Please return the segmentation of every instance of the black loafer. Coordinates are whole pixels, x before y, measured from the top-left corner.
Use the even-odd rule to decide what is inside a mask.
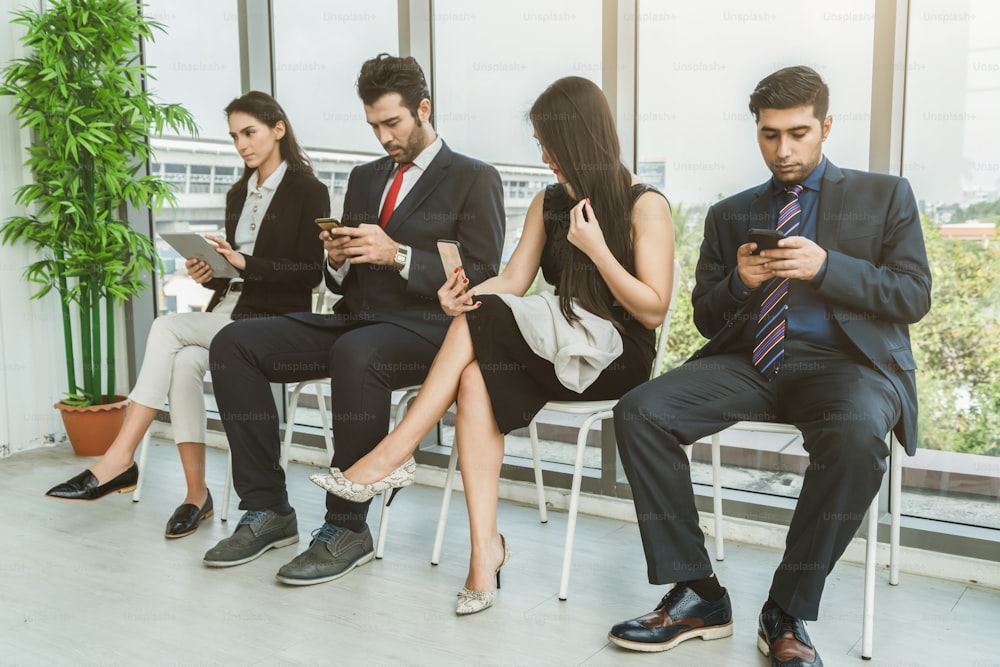
[[[177,507],[167,523],[165,531],[165,537],[171,539],[186,536],[194,532],[198,527],[201,521],[213,515],[213,501],[209,491],[204,506],[200,508],[193,504],[183,504]]]
[[[56,485],[46,492],[46,496],[64,500],[93,501],[115,492],[120,493],[127,493],[135,490],[137,484],[139,470],[137,464],[133,463],[127,470],[102,485],[98,483],[97,479],[90,471],[86,470],[63,483]]]
[[[666,651],[687,640],[698,637],[704,640],[718,639],[732,635],[733,627],[731,602],[727,591],[718,601],[708,601],[703,599],[682,581],[674,586],[661,601],[655,610],[643,616],[616,624],[609,633],[608,639],[617,645],[628,649],[647,652]]]
[[[758,648],[766,656],[770,656],[772,667],[822,667],[823,663],[806,631],[804,621],[790,616],[775,604],[769,602],[764,605],[759,618],[758,637]]]

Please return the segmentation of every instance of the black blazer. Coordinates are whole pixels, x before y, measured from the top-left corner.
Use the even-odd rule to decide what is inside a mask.
[[[917,322],[930,310],[931,279],[917,206],[908,181],[894,176],[839,168],[828,162],[822,184],[817,214],[817,243],[828,252],[827,271],[815,291],[827,302],[832,317],[867,361],[890,380],[901,398],[902,414],[893,431],[912,456],[917,446],[917,399],[913,358],[907,325]],[[692,358],[724,353],[742,342],[744,328],[758,308],[764,291],[758,287],[745,302],[733,297],[730,288],[731,274],[737,270],[736,249],[747,241],[749,228],[771,226],[773,215],[770,181],[718,202],[709,209],[692,298],[696,327],[710,340]]]
[[[412,189],[397,206],[384,230],[391,239],[411,247],[409,278],[404,280],[394,266],[363,264],[352,265],[342,285],[338,285],[324,269],[328,288],[344,297],[334,307],[333,317],[301,313],[291,316],[314,325],[337,327],[360,320],[396,324],[415,333],[436,345],[441,345],[451,319],[440,308],[436,293],[446,278],[436,245],[440,238],[460,241],[464,268],[471,285],[475,285],[497,274],[504,239],[505,221],[501,180],[498,171],[490,165],[454,152],[445,143]],[[394,166],[390,156],[354,168],[349,178],[342,219],[344,225],[378,224],[380,200]]]
[[[263,315],[275,315],[312,309],[312,289],[320,283],[324,258],[323,244],[319,237],[320,230],[314,223],[315,217],[329,217],[330,203],[329,190],[312,175],[295,171],[289,166],[264,215],[252,255],[246,255],[246,269],[240,273],[244,281],[242,294],[232,315],[234,319]],[[226,195],[225,222],[226,240],[235,247],[235,231],[247,194],[247,183],[236,184]],[[209,304],[210,311],[224,296],[229,283],[229,279],[213,279],[205,285],[215,291]]]

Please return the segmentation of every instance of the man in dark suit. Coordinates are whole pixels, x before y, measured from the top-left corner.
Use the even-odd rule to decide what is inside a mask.
[[[763,78],[749,99],[761,152],[773,176],[768,182],[714,204],[708,212],[693,296],[695,326],[711,340],[686,363],[624,396],[614,413],[621,458],[632,489],[651,584],[675,584],[652,613],[613,626],[608,637],[622,647],[647,651],[667,650],[692,637],[719,638],[732,634],[732,612],[728,594],[715,578],[698,521],[687,458],[680,447],[744,419],[784,421],[800,428],[810,460],[788,532],[785,552],[759,619],[758,645],[774,665],[814,666],[822,664],[802,621],[816,619],[825,579],[857,530],[886,470],[886,434],[892,429],[911,454],[916,446],[917,401],[908,327],[929,311],[931,281],[915,200],[907,182],[899,177],[837,168],[822,155],[822,145],[831,130],[827,85],[808,67],[790,67]],[[751,228],[779,229],[785,234],[774,249],[761,250],[749,240]]]
[[[332,378],[332,405],[335,452],[331,465],[346,470],[388,433],[391,390],[422,382],[452,319],[442,312],[436,294],[446,277],[436,246],[438,238],[460,241],[467,279],[474,285],[496,274],[503,243],[505,220],[500,176],[494,167],[451,151],[432,128],[429,89],[416,60],[382,55],[364,63],[357,84],[369,125],[389,155],[354,169],[349,177],[341,229],[321,232],[327,255],[326,284],[342,297],[330,315],[300,313],[264,321],[240,321],[226,328],[212,341],[211,366],[218,405],[232,452],[234,481],[245,514],[235,532],[206,553],[204,563],[215,568],[247,563],[269,549],[298,542],[296,517],[287,497],[284,473],[278,464],[280,447],[277,414],[269,384],[328,376]],[[314,532],[309,548],[278,570],[278,580],[300,586],[334,580],[374,557],[372,537],[366,522],[368,506],[327,495],[325,523]]]

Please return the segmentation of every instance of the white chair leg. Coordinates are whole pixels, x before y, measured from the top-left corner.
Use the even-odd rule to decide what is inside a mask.
[[[568,584],[572,553],[582,480],[583,461],[587,438],[592,424],[599,417],[604,416],[592,415],[582,423],[578,436],[576,457],[571,491],[562,569],[559,593],[559,599],[563,601],[567,600]]]
[[[287,470],[288,453],[289,453],[294,431],[295,418],[297,411],[299,397],[303,389],[308,383],[301,382],[296,385],[287,401],[285,432],[279,455],[279,464],[283,470]]]
[[[532,420],[529,425],[529,432],[532,450],[536,488],[538,497],[539,518],[541,523],[547,523],[547,512],[543,479],[539,451],[536,422]]]
[[[872,656],[875,584],[876,572],[877,540],[879,504],[879,495],[877,492],[868,510],[867,519],[868,525],[866,544],[864,587],[863,618],[862,643],[861,654],[863,660],[870,660]]]
[[[144,477],[150,441],[149,429],[146,430],[140,443],[140,454],[138,464],[139,472],[136,485],[132,499],[133,502],[139,502],[141,497],[141,490]]]
[[[721,447],[719,433],[713,435],[711,446],[712,471],[713,483],[713,511],[715,527],[715,548],[717,561],[724,561],[724,553],[723,520],[721,471]]]
[[[376,543],[375,556],[376,559],[382,559],[389,523],[390,503],[391,492],[382,492],[383,503]]]
[[[440,562],[440,557],[443,545],[443,539],[454,482],[454,477],[456,472],[458,457],[458,450],[456,445],[453,445],[450,457],[443,494],[441,508],[435,538],[431,561],[431,565],[436,565]]]
[[[325,396],[323,392],[323,386],[327,383],[323,380],[318,380],[313,383],[315,387],[318,404],[318,408],[324,440],[328,456],[327,460],[331,462],[334,451],[330,418],[326,409]],[[287,461],[287,453],[286,455],[286,463]]]
[[[902,465],[905,451],[892,434],[890,440],[890,515],[891,519],[890,532],[890,572],[889,581],[890,585],[899,585],[899,565],[901,509]]]
[[[226,522],[228,518],[228,514],[230,495],[232,484],[232,457],[231,450],[227,450],[227,466],[223,490],[223,496],[220,517],[221,522]]]

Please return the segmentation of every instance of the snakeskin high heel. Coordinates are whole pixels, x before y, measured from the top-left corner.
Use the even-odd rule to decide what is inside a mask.
[[[352,482],[344,477],[343,473],[337,468],[330,468],[330,474],[315,474],[310,476],[310,480],[315,484],[323,488],[329,493],[356,503],[366,502],[379,493],[393,488],[393,497],[399,489],[413,484],[415,479],[416,464],[412,455],[409,459],[383,479],[371,484],[360,484]]]
[[[501,533],[500,538],[504,552],[504,559],[497,568],[495,574],[496,590],[487,592],[472,590],[466,587],[457,593],[456,615],[467,615],[480,612],[492,606],[495,600],[495,591],[500,588],[500,570],[507,562],[510,556],[510,552],[504,537]]]

